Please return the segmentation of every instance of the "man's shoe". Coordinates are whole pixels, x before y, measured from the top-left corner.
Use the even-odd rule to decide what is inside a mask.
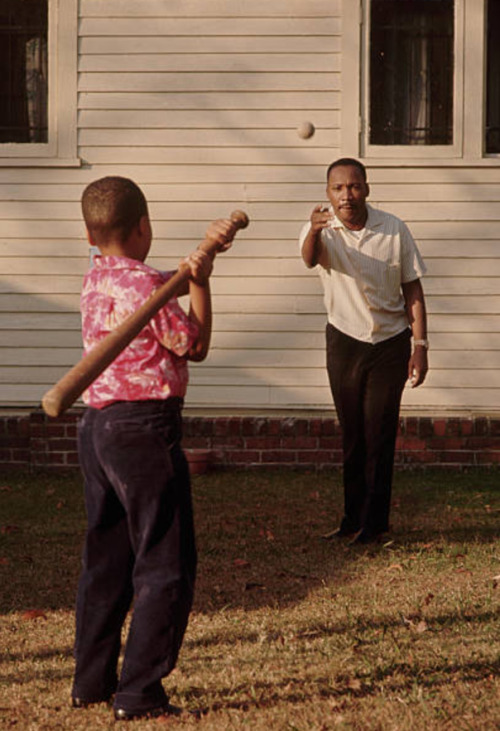
[[[325,540],[332,540],[337,539],[348,538],[356,535],[357,531],[347,529],[343,527],[340,527],[332,531],[321,536]]]
[[[349,542],[349,545],[366,545],[371,543],[375,543],[379,542],[382,534],[382,532],[374,532],[364,529],[359,530]]]
[[[72,703],[72,707],[76,709],[84,709],[97,704],[104,703],[111,703],[111,697],[109,697],[93,700],[89,700],[83,699],[79,697],[72,697],[71,701]]]
[[[122,708],[116,708],[114,711],[114,716],[117,721],[131,721],[141,719],[151,719],[163,716],[180,716],[184,710],[167,702],[156,708],[142,711],[128,711]]]

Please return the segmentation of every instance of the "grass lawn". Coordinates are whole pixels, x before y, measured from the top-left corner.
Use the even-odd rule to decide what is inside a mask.
[[[74,711],[68,703],[72,676],[73,607],[85,521],[79,475],[3,474],[0,480],[0,729],[91,729],[130,727],[135,729],[182,728],[212,731],[226,729],[404,731],[445,729],[500,730],[500,553],[499,548],[500,472],[477,470],[466,472],[398,472],[395,478],[392,518],[393,530],[384,545],[355,548],[323,540],[320,536],[338,524],[342,499],[339,472],[216,472],[193,479],[199,558],[196,600],[177,669],[164,682],[173,703],[202,712],[201,719],[188,714],[180,718],[116,724],[105,705]]]

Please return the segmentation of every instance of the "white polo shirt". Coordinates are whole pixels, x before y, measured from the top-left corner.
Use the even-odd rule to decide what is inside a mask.
[[[346,228],[335,215],[330,226],[322,231],[322,241],[327,251],[329,262],[327,266],[317,265],[324,289],[324,300],[329,322],[339,330],[353,338],[374,344],[395,336],[408,327],[409,323],[407,318],[401,284],[419,279],[427,270],[407,225],[395,216],[367,205],[368,216],[365,228],[360,231],[354,231]],[[310,227],[310,221],[302,229],[299,240],[301,248]]]

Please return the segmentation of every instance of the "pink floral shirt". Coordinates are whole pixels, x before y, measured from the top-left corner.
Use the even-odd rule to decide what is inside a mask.
[[[101,408],[116,401],[163,399],[173,396],[184,397],[187,389],[188,377],[187,353],[198,336],[198,330],[174,297],[161,309],[141,332],[83,394],[83,399],[86,404],[95,408]],[[82,330],[85,352],[89,350],[134,311],[161,285],[171,277],[173,273],[162,273],[136,260],[113,256],[97,256],[94,260],[94,267],[85,275],[81,298]]]

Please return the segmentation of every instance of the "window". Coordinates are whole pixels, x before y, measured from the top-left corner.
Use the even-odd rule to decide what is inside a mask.
[[[27,0],[18,2],[10,1],[0,3],[0,67],[5,71],[0,76],[0,142],[47,142],[47,102],[48,98],[47,29],[47,0]]]
[[[0,130],[0,165],[59,165],[78,164],[76,157],[76,90],[77,0],[0,0]]]
[[[451,145],[453,140],[454,16],[454,0],[372,0],[370,18],[369,107],[369,143],[376,145]]]
[[[500,151],[500,0],[343,0],[342,137],[342,153],[360,157],[372,164],[441,164],[459,164],[463,161],[497,164]],[[359,119],[359,126],[351,124],[353,119]]]
[[[486,153],[500,153],[500,34],[500,0],[489,0],[487,14],[487,81],[486,146]]]

